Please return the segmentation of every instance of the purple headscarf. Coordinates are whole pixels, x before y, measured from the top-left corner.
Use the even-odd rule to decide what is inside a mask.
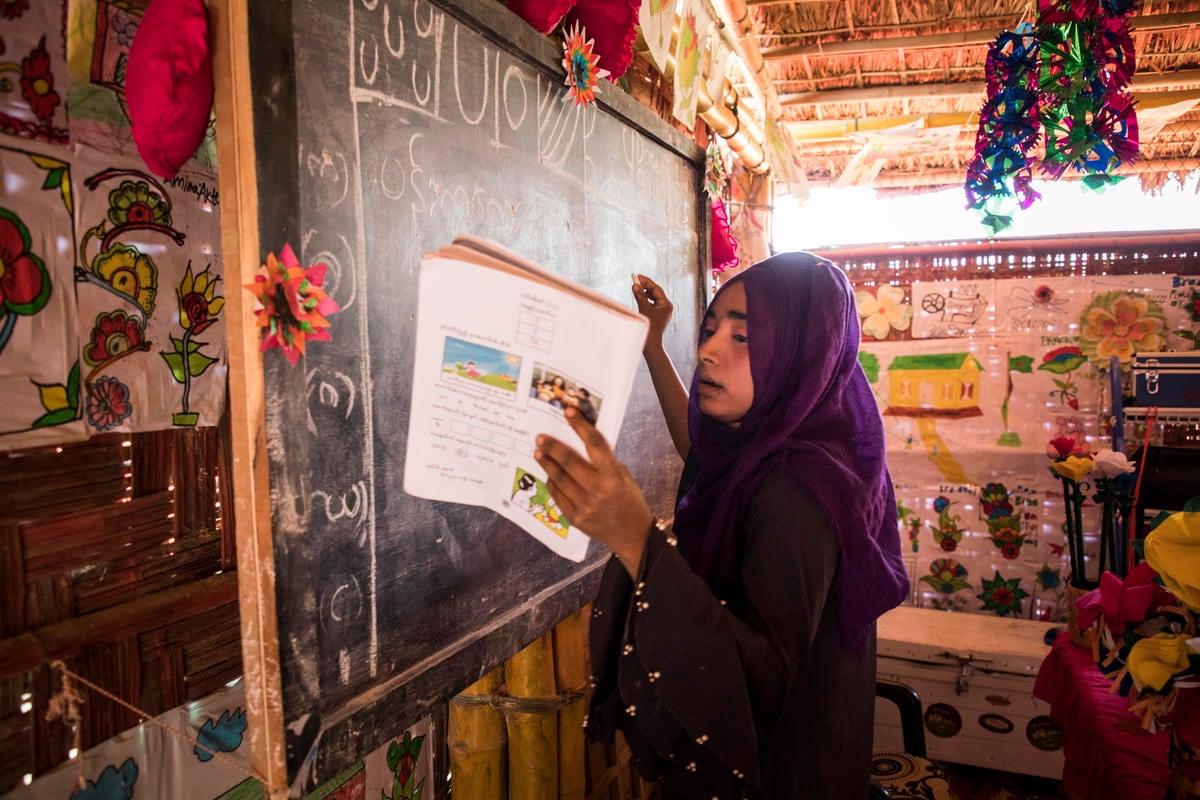
[[[846,276],[830,262],[808,253],[784,253],[764,260],[731,279],[722,289],[741,281],[746,294],[749,353],[754,392],[752,406],[736,429],[703,416],[698,407],[695,376],[691,388],[688,417],[691,452],[698,466],[697,477],[678,503],[674,525],[682,554],[717,593],[737,574],[737,522],[767,471],[783,468],[815,496],[839,542],[840,564],[834,592],[840,603],[840,631],[845,647],[859,653],[870,625],[884,612],[901,603],[910,587],[901,556],[896,501],[886,462],[882,422],[873,394],[857,359],[859,327],[852,291]]]

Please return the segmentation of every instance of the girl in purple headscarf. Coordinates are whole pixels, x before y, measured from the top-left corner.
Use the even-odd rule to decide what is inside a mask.
[[[845,275],[827,261],[803,252],[773,256],[729,280],[716,295],[702,320],[691,392],[685,390],[663,348],[662,337],[672,306],[659,285],[638,275],[633,290],[640,310],[652,323],[644,354],[674,442],[685,462],[672,535],[656,523],[641,490],[598,432],[577,413],[567,415],[586,447],[586,457],[551,437],[539,436],[537,457],[549,476],[548,486],[564,515],[614,552],[594,604],[590,646],[595,679],[588,734],[607,741],[621,728],[642,774],[663,781],[667,798],[866,798],[868,793],[875,685],[875,620],[907,595],[893,490],[885,461],[882,421],[857,356],[859,328],[851,289]]]

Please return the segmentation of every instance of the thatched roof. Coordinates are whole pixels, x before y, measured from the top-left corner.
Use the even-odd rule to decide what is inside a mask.
[[[979,110],[984,98],[984,64],[988,46],[998,33],[1026,21],[1036,23],[1036,3],[1025,0],[988,0],[972,3],[949,0],[716,0],[742,37],[756,45],[779,105],[782,121],[795,140],[811,185],[834,184],[873,132],[905,122],[918,127],[957,126],[957,134],[922,155],[888,161],[872,184],[879,187],[919,188],[960,183],[973,152]],[[1200,168],[1200,101],[1180,115],[1178,103],[1200,100],[1200,0],[1143,0],[1131,17],[1138,67],[1131,87],[1146,136],[1141,141],[1141,160],[1118,170],[1118,174],[1138,175],[1146,188],[1158,188],[1172,175]],[[746,69],[734,82],[746,102],[754,102],[753,80]],[[1150,130],[1160,118],[1170,119],[1156,132]]]

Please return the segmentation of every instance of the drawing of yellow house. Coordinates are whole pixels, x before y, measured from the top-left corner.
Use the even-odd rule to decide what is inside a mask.
[[[983,368],[979,361],[969,353],[958,353],[900,356],[893,359],[888,368],[888,407],[885,413],[900,416],[932,416],[957,418],[983,415],[979,405],[979,387]]]

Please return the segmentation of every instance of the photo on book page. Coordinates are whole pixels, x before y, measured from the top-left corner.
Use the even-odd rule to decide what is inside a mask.
[[[596,424],[603,399],[600,394],[561,371],[542,364],[535,364],[529,390],[530,401],[539,403],[539,408],[560,415],[568,408],[576,408],[592,424]]]
[[[585,558],[589,542],[585,532],[573,527],[552,500],[544,484],[546,476],[533,457],[536,435],[544,433],[585,449],[563,414],[568,407],[576,407],[614,446],[617,441],[647,331],[647,321],[634,310],[529,263],[491,243],[471,239],[471,247],[455,245],[425,256],[420,266],[412,390],[404,473],[404,491],[416,497],[487,507],[508,519],[559,555],[578,562]]]

